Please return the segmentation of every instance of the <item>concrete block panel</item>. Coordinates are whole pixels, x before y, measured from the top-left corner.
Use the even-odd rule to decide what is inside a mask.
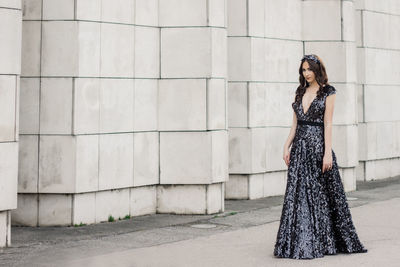
[[[248,83],[242,82],[244,83],[238,82],[228,82],[228,105],[227,103],[228,109],[228,123],[229,127],[248,127],[248,110],[247,106],[248,100]]]
[[[96,192],[96,223],[108,221],[110,215],[116,220],[124,218],[127,215],[129,215],[129,188],[125,189],[122,189],[107,191]]]
[[[363,83],[370,84],[376,84],[389,85],[400,84],[400,76],[397,68],[388,68],[388,66],[396,66],[400,60],[400,51],[383,49],[375,49],[365,48],[363,52],[366,57],[361,59],[362,64],[364,60],[364,65],[365,70]],[[384,71],[376,71],[378,70],[386,70]]]
[[[20,129],[19,134],[39,134],[39,106],[40,100],[39,96],[40,88],[40,78],[21,78],[20,81],[21,84],[20,89],[20,106],[19,111],[20,117],[19,121]]]
[[[365,161],[365,180],[367,181],[383,179],[391,177],[392,171],[391,173],[392,160],[390,159],[382,159],[380,160],[375,160]]]
[[[163,80],[163,79],[159,81],[159,88],[158,101],[159,105],[158,114],[159,121],[158,130],[206,130],[207,126],[207,120],[206,103],[207,99],[206,90],[206,79],[171,79]]]
[[[40,134],[70,134],[72,131],[72,108],[73,86],[73,78],[41,78],[40,101]]]
[[[78,21],[44,21],[42,24],[42,38],[41,61],[41,76],[76,76],[78,73],[79,44],[78,39]]]
[[[228,26],[227,24],[228,34],[230,36],[244,36],[248,35],[247,28],[247,0],[229,0],[229,2],[227,5],[227,18]]]
[[[7,74],[21,74],[21,61],[22,27],[22,13],[20,10],[12,9],[0,9],[0,25],[7,25],[7,27],[0,27],[0,36],[2,36],[2,40],[0,43],[0,58],[2,59],[0,63],[0,73]]]
[[[134,131],[153,131],[158,129],[158,80],[154,79],[135,79],[134,82],[134,120]]]
[[[135,3],[135,24],[139,25],[158,26],[158,22],[159,6],[158,0],[136,0]]]
[[[265,44],[266,39],[260,38],[251,38],[251,47],[250,45],[251,53],[251,79],[257,81],[264,81],[266,77],[265,74],[266,69],[265,68],[267,63],[265,62],[266,48],[267,48]]]
[[[11,212],[9,211],[0,211],[0,248],[5,247],[11,246]]]
[[[211,26],[222,27],[226,28],[227,26],[227,11],[228,1],[226,0],[214,0],[212,1],[208,1],[207,6],[208,4],[208,13],[209,11],[208,18],[208,25]]]
[[[134,1],[130,0],[101,0],[101,20],[105,22],[125,23],[130,24],[134,23]]]
[[[225,184],[225,199],[248,199],[249,195],[249,182],[248,175],[241,175],[231,174],[229,175],[229,179]]]
[[[357,122],[365,122],[364,107],[364,85],[360,84],[358,84],[357,86],[356,84],[357,96],[357,113],[358,119],[357,117]]]
[[[133,138],[134,141],[133,146],[134,150],[133,163],[133,186],[139,186],[155,184],[159,184],[159,132],[143,132],[141,133],[134,133]]]
[[[332,128],[332,148],[335,153],[337,157],[337,162],[340,167],[354,167],[358,165],[358,136],[357,125],[334,125]]]
[[[229,150],[228,135],[228,131],[223,130],[221,131],[214,131],[210,132],[211,134],[211,144],[212,156],[211,160],[212,170],[212,183],[221,182],[226,182],[229,178],[229,169],[228,171],[229,163]]]
[[[240,173],[247,174],[253,172],[252,167],[253,146],[252,145],[252,132],[255,129],[239,128],[229,128],[229,174],[236,173]],[[229,188],[227,186],[227,191]]]
[[[100,75],[106,77],[134,77],[134,26],[128,25],[103,23],[101,26],[101,62]]]
[[[267,147],[266,132],[266,128],[231,128],[229,132],[229,174],[252,174],[266,171],[266,151]]]
[[[79,76],[91,76],[98,77],[100,74],[100,50],[101,40],[100,35],[102,24],[95,22],[89,22],[79,21],[78,24],[79,59],[78,67],[79,69]]]
[[[289,127],[292,125],[293,117],[293,111],[292,104],[294,101],[295,96],[295,92],[297,88],[297,85],[290,83],[265,83],[266,97],[266,111],[265,109],[266,125],[269,126],[285,126]]]
[[[217,28],[161,28],[161,78],[193,78],[216,77],[222,77],[226,76],[226,33],[225,29]]]
[[[291,41],[275,39],[265,39],[265,56],[264,60],[265,64],[265,76],[264,80],[272,82],[280,81],[281,82],[298,82],[298,70],[300,66],[299,60],[303,57],[303,43],[299,41]],[[290,58],[296,60],[287,60]]]
[[[130,188],[130,216],[137,216],[156,213],[157,205],[157,190],[156,186],[145,186],[141,187]]]
[[[341,40],[341,2],[332,0],[333,1],[302,1],[302,24],[303,40]]]
[[[43,135],[39,137],[39,193],[71,193],[75,192],[76,158],[76,139],[72,136],[51,136]]]
[[[364,91],[363,89],[364,97],[363,96],[364,104],[364,110],[365,122],[369,122],[400,121],[400,107],[398,104],[398,99],[400,99],[400,91],[398,86],[382,85],[364,85]]]
[[[163,27],[164,26],[206,26],[208,21],[208,9],[207,0],[159,0],[159,25]]]
[[[100,116],[99,121],[100,132],[104,133],[117,132],[133,132],[134,94],[134,80],[130,79],[100,79]]]
[[[158,78],[160,75],[160,46],[159,48],[160,28],[145,27],[137,26],[135,29],[135,46],[134,44],[135,54],[134,56],[135,60],[135,77],[144,78]]]
[[[367,66],[365,65],[366,61],[366,48],[358,47],[356,48],[357,60],[357,79],[359,84],[365,84],[366,82],[366,72]]]
[[[356,39],[355,29],[356,25],[355,20],[357,18],[356,15],[353,1],[342,1],[341,5],[342,5],[342,35],[342,40],[346,41],[350,41],[354,42]]]
[[[101,21],[101,1],[97,0],[77,0],[75,1],[76,9],[76,19],[79,20],[86,20]]]
[[[75,192],[82,192],[97,191],[99,188],[99,135],[81,135],[76,137],[76,163]]]
[[[288,39],[301,40],[302,38],[301,33],[302,35],[302,19],[300,9],[301,11],[302,0],[285,0],[281,1],[267,0],[265,2],[265,37],[271,37],[275,38]]]
[[[400,40],[400,35],[398,34],[398,30],[400,26],[400,16],[389,15],[386,13],[380,13],[367,11],[363,11],[363,27],[367,30],[364,30],[364,45],[368,47],[380,48],[391,49],[398,49],[399,44]]]
[[[287,170],[283,171],[275,172],[268,172],[264,174],[264,197],[283,195],[284,195],[286,189],[287,181]]]
[[[18,98],[17,87],[17,81],[18,77],[14,75],[1,75],[0,78],[0,142],[12,141],[16,141],[16,129],[18,121],[16,121],[17,111],[18,113],[17,104]]]
[[[11,142],[9,143],[0,143],[0,175],[1,179],[0,190],[0,211],[9,210],[17,208],[17,191],[18,183],[17,179],[18,175],[18,142]]]
[[[133,186],[133,133],[128,134],[115,134],[99,135],[99,190],[111,189],[129,187]]]
[[[74,18],[74,11],[75,9],[74,0],[43,0],[42,4],[43,6],[42,13],[43,11],[43,20],[73,20]]]
[[[224,211],[224,183],[218,183],[214,184],[206,185],[207,187],[206,192],[207,190],[207,208],[206,206],[207,211],[206,214],[212,214],[219,213]]]
[[[227,83],[225,79],[208,79],[207,82],[207,130],[218,129],[226,129],[227,127],[226,122],[227,96],[226,92],[227,88]]]
[[[249,88],[248,97],[249,95],[248,105],[249,127],[261,127],[266,126],[266,119],[267,115],[266,110],[267,109],[266,102],[267,97],[266,92],[266,83],[253,83],[249,82]]]
[[[38,226],[38,207],[39,203],[38,199],[39,195],[37,194],[18,194],[18,206],[16,210],[12,210],[11,214],[12,220],[12,225],[31,226],[33,227]]]
[[[22,38],[21,61],[21,75],[26,76],[40,76],[40,60],[41,38],[41,21],[22,21]]]
[[[358,137],[359,147],[358,151],[359,159],[364,161],[370,159],[375,159],[376,157],[376,149],[377,141],[376,143],[377,124],[375,123],[359,123],[358,126]]]
[[[207,184],[211,182],[212,173],[211,166],[212,162],[211,157],[212,153],[211,148],[211,132],[160,132],[160,184]]]
[[[248,14],[248,35],[251,36],[264,37],[265,27],[265,0],[248,0],[247,2]]]
[[[210,76],[215,77],[226,77],[227,75],[227,33],[226,29],[220,28],[209,28],[211,32],[211,65]]]
[[[248,198],[251,199],[255,199],[262,198],[264,194],[264,189],[263,191],[264,183],[264,174],[262,173],[258,174],[253,174],[249,175],[249,179],[248,192],[249,190]]]
[[[71,225],[72,219],[72,195],[60,194],[39,194],[39,226],[52,226]]]
[[[267,133],[265,137],[266,141],[266,147],[267,171],[278,171],[287,169],[287,167],[281,156],[283,152],[283,146],[288,136],[290,131],[290,127],[267,127],[265,132]]]
[[[73,215],[71,224],[73,225],[77,224],[78,225],[82,223],[85,224],[91,224],[96,222],[96,193],[86,193],[84,194],[74,194],[73,197]]]
[[[18,193],[38,193],[38,173],[39,153],[38,149],[39,135],[21,135],[19,140],[18,169]]]
[[[351,42],[339,42],[305,42],[305,53],[308,54],[312,53],[316,54],[322,58],[325,64],[326,70],[329,75],[329,82],[345,82],[354,83],[357,81],[356,72],[356,52],[355,43]],[[374,71],[377,69],[374,66]]]
[[[337,90],[335,103],[334,107],[333,124],[356,124],[357,122],[357,93],[357,88],[355,84],[351,83],[347,83],[343,84],[332,84]]]
[[[381,12],[388,13],[396,15],[400,15],[400,7],[397,1],[395,0],[389,0],[381,2],[379,2],[372,0],[366,0],[362,1],[356,1],[355,4],[356,4],[358,8],[363,9],[371,10]]]
[[[340,175],[341,175],[341,179],[344,187],[344,191],[347,192],[353,191],[356,190],[356,168],[343,168]]]
[[[356,167],[356,181],[365,181],[365,161],[359,161],[358,167],[357,165]]]
[[[207,205],[206,204],[206,185],[158,185],[157,188],[157,213],[189,214],[206,214]]]
[[[237,81],[248,81],[252,79],[252,63],[251,58],[252,60],[251,45],[251,38],[247,37],[229,37],[228,40],[228,79],[230,82]]]
[[[40,20],[42,17],[42,0],[22,0],[22,4],[23,20]],[[80,0],[83,1],[88,1],[86,0]]]
[[[100,79],[96,78],[76,78],[73,80],[74,84],[73,105],[73,134],[83,134],[98,133],[99,131],[100,98]]]

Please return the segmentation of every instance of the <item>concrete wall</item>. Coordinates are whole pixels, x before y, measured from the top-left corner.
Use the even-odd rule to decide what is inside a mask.
[[[111,214],[115,218],[155,213],[209,214],[224,211],[224,199],[250,199],[283,194],[286,186],[287,168],[282,159],[282,146],[288,135],[292,121],[292,103],[298,83],[298,69],[303,54],[315,53],[321,56],[327,68],[330,83],[338,89],[333,122],[333,145],[346,191],[355,190],[357,179],[368,180],[399,175],[400,136],[399,111],[396,102],[400,76],[396,68],[388,69],[399,64],[398,4],[395,0],[377,4],[373,1],[321,0],[118,0],[23,0],[22,41],[6,49],[14,49],[22,43],[19,146],[18,208],[12,215],[14,224],[33,225],[66,225],[106,221]],[[17,115],[7,116],[6,121],[18,124]],[[17,60],[19,55],[12,56],[7,52],[6,63]],[[6,14],[19,10],[5,9]],[[19,88],[18,78],[14,88]]]
[[[400,70],[399,66],[400,58],[400,1],[390,0],[384,1],[356,0],[357,45],[358,95],[358,115],[359,127],[358,131],[359,141],[359,165],[357,169],[359,180],[375,180],[400,175],[400,107],[399,103],[400,95]]]
[[[13,223],[34,226],[79,224],[106,221],[110,215],[116,218],[154,213],[212,214],[224,210],[224,183],[228,178],[228,141],[226,115],[226,0],[209,2],[205,0],[187,1],[154,0],[90,1],[28,1],[23,1],[24,15],[23,20],[21,102],[21,131],[18,209],[13,215]]]
[[[21,35],[22,13],[19,1],[2,1],[0,4],[0,104],[0,247],[10,246],[11,242],[11,210],[17,208],[17,182],[18,160],[18,143],[19,137],[18,133],[19,129],[18,118],[20,82],[21,64]]]

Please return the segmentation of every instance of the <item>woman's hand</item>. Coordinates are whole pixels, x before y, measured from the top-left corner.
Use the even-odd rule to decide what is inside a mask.
[[[283,156],[283,160],[284,160],[287,166],[289,166],[290,157],[290,153],[288,147],[284,146]]]
[[[331,170],[332,168],[333,161],[332,158],[332,153],[325,153],[323,159],[322,173],[323,173],[328,170]]]

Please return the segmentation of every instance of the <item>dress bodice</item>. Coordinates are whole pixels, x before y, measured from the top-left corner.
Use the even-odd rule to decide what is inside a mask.
[[[301,100],[292,103],[292,106],[296,115],[298,120],[301,120],[317,122],[323,123],[324,121],[325,103],[327,95],[328,96],[336,93],[336,89],[332,86],[331,85],[327,85],[323,87],[323,92],[321,96],[316,96],[312,102],[311,103],[307,111],[308,112],[304,112]]]

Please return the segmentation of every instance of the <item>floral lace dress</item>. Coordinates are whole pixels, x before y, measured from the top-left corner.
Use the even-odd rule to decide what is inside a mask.
[[[277,257],[300,259],[309,259],[322,257],[327,254],[367,252],[358,238],[352,219],[340,175],[335,154],[332,149],[332,169],[322,173],[322,166],[324,151],[324,121],[325,101],[327,96],[336,93],[336,89],[330,85],[325,85],[322,96],[314,99],[305,114],[301,103],[294,102],[292,106],[297,116],[298,124],[290,152],[290,161],[288,169],[287,184],[277,237],[273,254]]]

